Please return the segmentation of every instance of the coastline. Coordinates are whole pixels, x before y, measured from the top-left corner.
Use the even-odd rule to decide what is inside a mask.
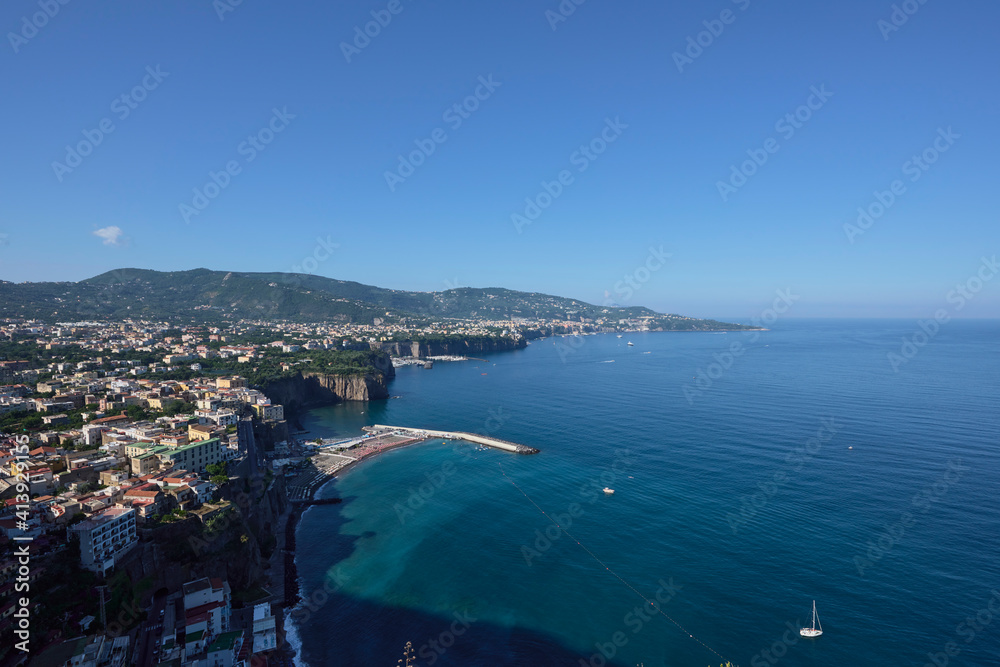
[[[310,491],[307,498],[301,500],[289,501],[289,508],[284,519],[284,547],[281,551],[284,557],[282,577],[284,586],[282,600],[282,605],[285,611],[282,620],[282,628],[284,639],[279,646],[278,652],[286,658],[290,663],[301,666],[307,665],[302,659],[302,640],[293,613],[303,602],[303,583],[298,573],[298,564],[296,558],[296,534],[300,520],[309,509],[317,505],[338,504],[341,499],[316,499],[321,491],[332,482],[360,464],[391,450],[434,441],[436,439],[410,439],[410,440],[385,446],[342,467]]]

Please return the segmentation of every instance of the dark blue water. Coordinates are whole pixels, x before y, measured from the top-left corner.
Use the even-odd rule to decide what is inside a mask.
[[[718,665],[723,657],[740,665],[925,665],[932,656],[951,665],[1000,665],[1000,409],[1000,322],[951,321],[896,372],[886,358],[918,330],[912,321],[788,320],[761,334],[656,333],[548,339],[489,360],[400,369],[389,401],[316,409],[304,421],[313,436],[350,435],[366,424],[378,423],[485,432],[542,449],[535,457],[436,442],[398,450],[363,465],[326,487],[321,495],[344,497],[344,504],[314,508],[305,513],[298,532],[298,560],[307,604],[296,613],[304,663],[311,665],[394,665],[409,640],[426,665]],[[825,634],[811,641],[786,630],[808,624],[814,598]],[[533,503],[563,524],[573,538],[556,530]],[[662,611],[686,631],[648,607],[659,591]],[[596,491],[606,484],[617,491],[612,497]],[[736,342],[739,355],[724,356]]]

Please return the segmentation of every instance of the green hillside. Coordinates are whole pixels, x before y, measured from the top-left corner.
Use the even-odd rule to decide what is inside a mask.
[[[98,319],[200,320],[213,321],[240,319],[283,320],[310,322],[371,322],[375,317],[391,320],[403,317],[430,321],[444,318],[505,320],[516,318],[575,320],[654,318],[653,327],[674,330],[741,329],[740,325],[661,314],[642,307],[621,308],[597,306],[569,298],[497,288],[458,288],[435,293],[394,290],[312,275],[280,273],[240,273],[199,269],[169,273],[139,269],[119,269],[76,283],[0,283],[0,317],[33,318],[51,321]]]

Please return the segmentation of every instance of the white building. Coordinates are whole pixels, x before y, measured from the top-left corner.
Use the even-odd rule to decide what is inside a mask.
[[[218,410],[214,409],[210,410],[200,409],[195,411],[195,415],[199,418],[199,423],[203,424],[210,423],[223,427],[237,424],[239,420],[238,415],[231,410]]]
[[[82,430],[86,447],[92,448],[100,445],[102,441],[102,433],[110,430],[109,427],[96,424],[86,424]]]
[[[196,653],[210,645],[214,639],[229,629],[231,606],[230,588],[227,581],[216,578],[204,578],[183,584],[182,588],[184,599],[186,638],[188,653]]]
[[[135,513],[133,509],[111,508],[69,528],[80,537],[81,561],[86,569],[103,575],[115,566],[116,562],[137,544]]]
[[[188,485],[194,492],[196,496],[196,501],[198,504],[202,504],[211,500],[213,494],[217,488],[215,484],[202,480],[194,482],[189,482]]]
[[[252,653],[255,654],[273,650],[277,647],[276,640],[276,621],[271,609],[270,603],[263,603],[254,606],[253,627],[253,648]]]

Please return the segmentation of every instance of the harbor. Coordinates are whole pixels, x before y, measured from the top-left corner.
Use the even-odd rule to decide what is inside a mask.
[[[437,438],[449,440],[462,440],[502,450],[520,454],[537,454],[541,450],[516,443],[492,437],[465,432],[454,432],[408,427],[381,425],[375,425],[362,429],[374,435],[382,436],[386,434],[403,435],[408,435],[413,438],[423,440]]]
[[[302,460],[286,469],[289,499],[295,504],[303,503],[312,499],[316,491],[336,475],[342,474],[354,465],[368,458],[394,449],[435,439],[464,441],[517,454],[539,454],[539,449],[496,438],[465,432],[456,432],[387,425],[364,426],[365,435],[348,438],[319,439],[314,446],[314,453],[306,460]]]

